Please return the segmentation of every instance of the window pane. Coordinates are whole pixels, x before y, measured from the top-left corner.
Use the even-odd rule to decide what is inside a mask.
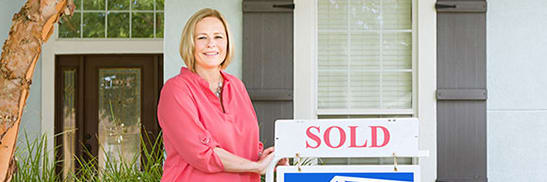
[[[164,34],[164,14],[162,13],[157,13],[156,16],[156,38],[163,38]]]
[[[74,0],[75,7],[75,11],[81,10],[82,6],[82,1],[80,0]]]
[[[83,5],[84,3],[83,9],[86,10],[105,10],[105,0],[83,0]]]
[[[133,13],[132,26],[132,37],[135,38],[153,38],[154,36],[153,32],[154,24],[154,14],[152,13]]]
[[[379,0],[351,0],[350,9],[350,21],[351,30],[376,30],[380,29],[380,25],[382,17],[380,13],[381,9],[381,4]]]
[[[348,72],[344,71],[320,71],[318,77],[318,81],[319,79],[318,86],[319,90],[318,95],[319,99],[318,102],[318,108],[323,109],[342,109],[347,108],[348,105],[347,102]]]
[[[319,48],[318,52],[319,66],[319,70],[322,70],[326,69],[330,70],[347,71],[348,67],[348,58],[347,54],[348,50],[347,39],[347,34],[343,33],[319,33],[318,39]]]
[[[164,10],[164,0],[156,0],[156,10]]]
[[[345,30],[347,27],[347,0],[341,0],[337,1],[335,0],[318,0],[318,24],[319,30]]]
[[[128,38],[129,36],[129,13],[109,13],[108,18],[108,27],[107,29],[108,33],[108,38]]]
[[[129,0],[108,0],[108,9],[111,10],[129,10]]]
[[[383,3],[383,9],[382,7],[383,17],[384,29],[411,29],[411,15],[412,11],[411,6],[411,0],[384,0]]]
[[[104,26],[105,20],[105,13],[84,13],[83,36],[85,38],[104,38],[105,36],[105,24]]]
[[[99,70],[99,111],[98,115],[99,121],[99,145],[101,148],[99,155],[99,169],[104,169],[108,159],[113,164],[118,164],[124,160],[127,164],[133,161],[139,165],[140,161],[137,157],[140,156],[141,104],[141,70],[138,68],[104,68]]]
[[[381,107],[381,96],[380,98],[381,85],[380,72],[367,72],[360,69],[352,68],[351,75],[350,89],[351,95],[351,100],[350,104],[351,108],[356,109],[376,109]]]
[[[411,71],[406,73],[383,73],[382,78],[382,108],[389,109],[404,109],[411,108],[412,88],[412,75]]]
[[[409,32],[404,32],[402,33],[384,33],[383,36],[384,41],[383,42],[383,51],[382,55],[383,59],[383,65],[384,69],[412,69],[412,34]]]
[[[351,34],[351,43],[350,47],[351,47],[350,53],[351,57],[351,63],[350,67],[355,69],[362,70],[367,70],[369,71],[374,70],[376,71],[380,69],[380,34],[375,32],[371,33],[355,33]]]
[[[76,107],[75,103],[76,97],[76,69],[71,69],[69,70],[64,70],[63,73],[64,77],[63,102],[63,143],[63,177],[68,178],[75,173],[75,162],[74,158],[75,152],[76,137],[75,133],[76,129]]]
[[[347,104],[348,71],[347,38],[347,34],[343,33],[320,33],[318,37],[319,48],[318,53],[319,72],[318,77],[319,82],[318,83],[318,108],[326,109],[333,108],[346,108]]]
[[[134,10],[154,10],[154,0],[130,0],[132,1],[132,5]]]
[[[80,32],[81,26],[80,28],[81,17],[79,12],[75,12],[72,16],[64,16],[60,19],[59,24],[59,37],[62,38],[80,38]]]

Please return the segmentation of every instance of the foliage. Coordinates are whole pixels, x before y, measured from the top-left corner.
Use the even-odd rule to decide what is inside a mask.
[[[25,132],[25,138],[24,142],[25,150],[16,150],[17,170],[13,177],[12,181],[16,182],[39,181],[50,182],[58,181],[58,177],[55,173],[55,162],[51,161],[49,157],[49,151],[47,151],[47,139],[45,135],[31,142],[29,139],[27,134]]]
[[[163,158],[163,150],[161,136],[160,134],[153,142],[148,136],[141,137],[142,146],[151,146],[149,147],[143,147],[142,158],[145,161],[143,165],[135,165],[140,158],[137,155],[132,161],[123,161],[119,163],[110,162],[108,159],[104,169],[98,171],[97,167],[97,158],[87,153],[89,159],[76,158],[80,168],[76,170],[75,174],[61,181],[62,175],[56,175],[55,166],[63,161],[55,161],[50,159],[49,151],[47,151],[47,138],[44,136],[32,142],[31,143],[25,135],[26,147],[24,150],[17,150],[17,170],[12,181],[17,182],[37,181],[46,182],[69,181],[83,182],[94,181],[114,181],[118,182],[141,181],[160,181],[163,172],[162,168]],[[106,156],[108,158],[113,156]]]

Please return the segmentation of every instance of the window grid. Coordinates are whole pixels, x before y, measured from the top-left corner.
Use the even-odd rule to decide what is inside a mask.
[[[104,6],[105,10],[87,10],[83,9],[84,4],[84,0],[80,0],[80,6],[72,13],[76,14],[76,13],[80,14],[80,37],[62,37],[58,36],[58,38],[63,39],[156,39],[162,37],[157,37],[157,14],[159,13],[163,14],[165,10],[157,10],[157,0],[153,0],[153,10],[133,10],[133,3],[131,3],[131,0],[127,0],[129,3],[129,10],[108,10],[108,0],[104,0],[105,2]],[[84,13],[105,13],[104,28],[105,30],[104,37],[98,38],[83,38],[84,30]],[[129,37],[127,38],[120,37],[120,38],[115,37],[109,38],[108,35],[108,17],[110,13],[129,13]],[[135,38],[132,36],[133,26],[132,28],[133,17],[133,13],[153,13],[153,38]]]
[[[411,24],[410,28],[398,29],[389,28],[384,30],[384,0],[379,0],[379,13],[382,18],[379,22],[379,29],[353,30],[351,22],[351,11],[352,0],[346,0],[346,24],[344,29],[328,28],[318,28],[317,31],[319,34],[324,33],[345,33],[347,38],[346,43],[347,49],[345,53],[347,61],[345,69],[334,69],[331,67],[322,68],[322,66],[318,65],[318,72],[330,73],[343,72],[347,73],[346,78],[346,86],[344,86],[347,91],[345,95],[345,108],[341,109],[331,108],[321,108],[319,103],[317,111],[318,115],[343,115],[350,114],[354,115],[371,114],[373,115],[377,113],[386,114],[413,114],[415,94],[414,77],[415,73],[414,56],[414,33],[415,35],[413,17],[414,17],[413,8],[414,1],[410,0],[411,20]],[[352,91],[351,74],[353,72],[379,73],[379,108],[373,109],[364,109],[354,108],[351,103],[351,99],[355,91]],[[353,33],[377,33],[379,36],[378,44],[379,54],[378,58],[379,64],[379,69],[374,69],[352,70],[352,48],[351,37]],[[385,68],[384,65],[384,43],[385,40],[384,33],[410,33],[411,53],[411,69],[401,69]],[[410,104],[408,109],[390,109],[385,107],[384,88],[386,83],[384,83],[384,73],[411,73],[411,82]],[[318,96],[318,102],[320,96]]]

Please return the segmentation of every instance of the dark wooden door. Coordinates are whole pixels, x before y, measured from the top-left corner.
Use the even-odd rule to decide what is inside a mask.
[[[436,3],[437,12],[437,116],[437,182],[487,182],[486,123],[486,100],[487,96],[486,85],[486,0],[469,0],[465,1],[447,0],[440,0]]]
[[[292,0],[272,0],[268,1],[252,0],[243,0],[243,81],[246,86],[254,106],[259,121],[261,140],[266,147],[274,145],[274,121],[278,119],[289,119],[293,118],[293,13],[294,5]]]
[[[99,169],[104,167],[108,155],[112,161],[128,160],[140,154],[142,147],[140,136],[154,138],[159,134],[159,128],[155,114],[160,88],[162,84],[162,55],[68,55],[56,57],[56,111],[55,133],[66,132],[55,139],[61,150],[57,152],[59,159],[72,160],[63,156],[71,155],[84,159],[97,158]],[[58,171],[62,170],[65,174],[69,171],[73,171],[77,164],[69,161],[60,165]]]

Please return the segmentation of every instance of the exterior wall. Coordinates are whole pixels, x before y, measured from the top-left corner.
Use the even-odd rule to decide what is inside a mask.
[[[40,137],[40,132],[35,132],[41,130],[40,120],[41,110],[41,77],[40,79],[41,71],[41,60],[39,60],[35,69],[31,87],[30,88],[30,95],[27,101],[27,104],[24,110],[18,138],[18,142],[23,142],[25,138],[25,133],[27,133],[29,138],[31,141],[36,137]],[[0,42],[3,44],[8,37],[9,30],[11,26],[12,21],[11,20],[14,14],[17,13],[26,1],[22,1],[18,0],[17,1],[9,0],[1,0],[0,13]]]
[[[164,81],[178,74],[182,65],[184,64],[182,59],[179,54],[179,48],[181,33],[187,20],[197,11],[203,8],[213,8],[219,10],[224,15],[228,22],[234,40],[235,54],[230,65],[226,71],[241,79],[242,61],[242,0],[219,0],[197,1],[166,0],[165,5],[165,14],[164,65]]]
[[[488,1],[487,24],[487,78],[489,95],[488,102],[488,133],[487,137],[488,147],[488,175],[489,181],[503,182],[516,181],[544,181],[544,173],[547,169],[547,155],[545,151],[547,147],[547,101],[547,78],[545,52],[547,48],[547,24],[544,23],[547,18],[547,12],[542,8],[547,6],[547,1],[526,0],[522,1],[502,0]]]

